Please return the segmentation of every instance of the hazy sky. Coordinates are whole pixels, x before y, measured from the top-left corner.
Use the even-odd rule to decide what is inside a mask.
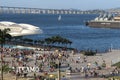
[[[37,8],[45,8],[49,9],[47,8],[51,9],[49,8],[56,9],[72,9],[70,8],[75,9],[87,10],[90,9],[104,9],[115,8],[120,7],[120,0],[0,0],[0,5],[3,6],[18,7],[22,7]]]

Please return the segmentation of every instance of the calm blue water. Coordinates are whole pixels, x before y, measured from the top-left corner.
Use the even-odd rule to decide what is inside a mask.
[[[120,47],[120,29],[115,29],[93,28],[88,27],[84,25],[84,22],[95,18],[95,17],[99,15],[95,15],[85,14],[81,15],[61,15],[62,17],[61,21],[58,21],[58,16],[60,15],[45,15],[27,14],[0,14],[0,21],[10,21],[18,23],[25,23],[34,25],[39,27],[43,30],[43,34],[38,35],[26,36],[27,37],[31,37],[35,39],[42,39],[48,37],[54,36],[55,35],[59,35],[67,38],[71,40],[74,43],[70,46],[72,47],[81,50],[90,49],[94,49],[92,50],[98,49],[98,51],[103,51],[110,48],[111,44],[114,49],[119,49]]]

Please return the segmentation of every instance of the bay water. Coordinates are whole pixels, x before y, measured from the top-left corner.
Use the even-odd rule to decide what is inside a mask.
[[[99,15],[95,14],[89,14],[71,15],[61,15],[61,19],[59,21],[58,19],[59,15],[37,14],[0,14],[0,21],[9,21],[19,23],[24,23],[29,24],[40,27],[43,31],[43,33],[41,34],[26,36],[24,37],[35,39],[42,39],[57,35],[59,35],[63,37],[67,38],[73,42],[71,46],[73,48],[75,48],[79,50],[88,50],[86,49],[96,50],[96,49],[100,52],[106,51],[112,47],[114,49],[120,49],[120,29],[112,29],[106,28],[108,29],[102,28],[92,28],[85,25],[85,22],[93,19]]]

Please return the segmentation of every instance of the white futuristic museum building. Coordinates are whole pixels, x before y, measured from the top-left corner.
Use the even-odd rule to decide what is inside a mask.
[[[29,35],[38,34],[42,33],[42,31],[39,27],[28,24],[21,23],[19,24],[14,22],[4,21],[0,21],[0,29],[2,30],[6,28],[9,28],[10,30],[9,34],[13,36],[20,36]]]

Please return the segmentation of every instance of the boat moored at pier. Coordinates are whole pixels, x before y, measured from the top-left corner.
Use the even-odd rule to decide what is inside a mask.
[[[105,14],[103,15],[99,15],[101,16],[97,17],[93,20],[86,22],[86,26],[97,28],[120,28],[120,15],[116,16],[115,16],[111,14]]]

